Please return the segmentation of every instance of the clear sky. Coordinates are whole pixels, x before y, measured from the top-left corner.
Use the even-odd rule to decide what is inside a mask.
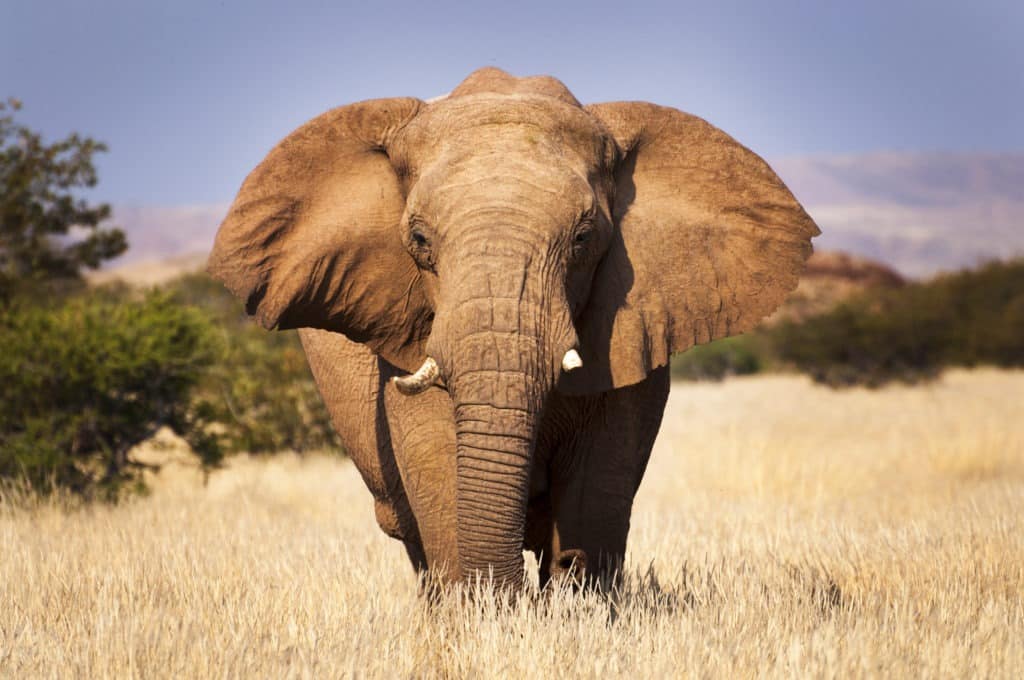
[[[98,199],[139,204],[197,204],[229,201],[244,177],[274,143],[303,121],[333,106],[366,98],[401,95],[428,97],[445,92],[476,67],[495,64],[517,75],[549,73],[562,79],[582,101],[644,99],[681,108],[709,119],[765,157],[892,150],[1024,151],[1024,4],[1021,0],[782,2],[512,1],[494,2],[300,2],[222,1],[1,0],[0,5],[0,97],[16,96],[25,102],[21,120],[55,137],[75,129],[107,142],[112,150],[102,158]]]

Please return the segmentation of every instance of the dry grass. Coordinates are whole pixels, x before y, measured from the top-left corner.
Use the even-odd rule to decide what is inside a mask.
[[[400,547],[375,530],[368,494],[348,463],[327,458],[238,461],[203,487],[183,478],[165,481],[152,497],[118,507],[68,510],[49,503],[31,510],[0,509],[0,675],[96,677],[547,676],[822,676],[1020,677],[1024,664],[1024,373],[956,372],[934,387],[832,393],[788,376],[739,380],[720,385],[675,386],[657,449],[637,503],[626,589],[616,599],[562,592],[502,609],[486,596],[472,603],[452,596],[430,611],[422,602]]]

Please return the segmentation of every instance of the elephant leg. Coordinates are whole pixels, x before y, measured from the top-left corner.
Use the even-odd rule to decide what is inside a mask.
[[[595,398],[568,399],[562,407],[572,411],[576,425],[551,466],[554,524],[551,548],[556,573],[574,571],[576,579],[585,570],[587,582],[610,586],[616,581],[625,556],[633,500],[645,470],[662,418],[669,388],[669,368],[664,367],[654,371],[641,383],[609,392]]]
[[[530,500],[527,509],[524,536],[524,549],[533,553],[538,563],[539,584],[542,589],[551,579],[553,562],[551,551],[551,545],[553,530],[553,517],[550,493],[544,492]]]
[[[391,439],[399,472],[419,530],[425,563],[434,576],[443,581],[459,579],[458,566],[456,504],[456,445],[453,404],[448,392],[438,387],[433,387],[415,396],[401,395],[392,383],[386,382],[383,393]],[[396,375],[405,375],[386,362],[380,360],[380,370],[385,381]]]
[[[394,454],[383,403],[382,380],[377,357],[364,346],[351,341],[342,335],[322,330],[301,329],[299,333],[310,367],[335,429],[348,456],[358,470],[374,499],[374,512],[378,525],[386,534],[403,542],[412,565],[418,572],[426,569],[427,562],[416,520],[407,496]]]

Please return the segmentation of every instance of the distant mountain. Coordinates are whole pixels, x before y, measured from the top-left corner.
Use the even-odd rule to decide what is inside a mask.
[[[115,268],[151,262],[156,263],[182,256],[206,255],[211,248],[216,231],[228,208],[228,203],[216,204],[174,206],[118,205],[114,206],[112,223],[124,229],[128,237],[129,251],[111,265]]]
[[[828,311],[840,302],[870,289],[898,288],[906,284],[905,279],[894,270],[874,260],[841,252],[817,249],[808,260],[806,268],[795,290],[788,296],[783,304],[765,323],[772,324],[785,320],[798,320]]]
[[[207,254],[194,252],[188,254],[171,256],[162,259],[156,258],[134,261],[120,262],[99,271],[86,273],[86,279],[92,284],[102,284],[119,281],[142,287],[157,286],[167,283],[183,275],[204,270]]]
[[[878,260],[909,276],[918,277],[977,264],[980,260],[1024,255],[1024,154],[875,153],[862,155],[785,158],[774,160],[772,165],[822,228],[823,235],[814,241],[816,249],[840,250]],[[127,231],[131,250],[114,265],[163,261],[172,256],[204,254],[210,249],[216,229],[227,209],[227,204],[187,206],[115,206],[115,219]]]

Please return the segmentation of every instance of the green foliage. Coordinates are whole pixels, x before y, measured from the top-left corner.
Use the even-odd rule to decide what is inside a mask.
[[[729,376],[755,374],[763,370],[770,358],[763,338],[755,334],[747,334],[722,339],[703,345],[699,345],[672,358],[671,371],[673,379],[686,380],[721,380]]]
[[[82,268],[97,268],[102,262],[123,253],[127,246],[122,230],[99,226],[111,215],[108,204],[91,205],[76,195],[76,189],[93,187],[98,182],[92,155],[107,150],[104,145],[90,138],[73,134],[49,145],[43,142],[40,134],[15,122],[13,112],[20,109],[20,103],[12,98],[6,103],[0,102],[0,304],[23,290],[40,291],[43,285],[64,288],[79,281]]]
[[[892,380],[911,382],[934,377],[946,366],[971,366],[987,364],[1005,367],[1024,367],[1024,260],[1006,263],[992,263],[977,269],[895,289],[867,293],[842,304],[829,312],[797,322],[785,322],[770,332],[773,348],[779,358],[811,376],[814,380],[834,386],[861,384],[876,386]]]
[[[222,452],[209,427],[209,409],[194,406],[188,397],[217,356],[217,340],[209,320],[198,310],[175,303],[166,293],[152,292],[139,299],[123,299],[122,295],[106,292],[73,298],[50,308],[18,303],[0,311],[0,454],[0,476],[21,479],[39,491],[59,486],[90,495],[115,497],[124,482],[137,481],[138,467],[126,458],[128,450],[166,425],[186,439],[207,466],[217,463]]]
[[[196,393],[211,414],[224,428],[223,436],[228,450],[256,453],[271,453],[283,450],[305,451],[341,447],[312,377],[296,331],[269,332],[257,326],[245,315],[241,304],[223,286],[206,275],[197,273],[185,276],[170,285],[176,299],[184,304],[199,306],[211,314],[223,335],[224,351],[204,377]]]
[[[122,231],[100,226],[111,215],[108,204],[90,205],[77,194],[98,182],[92,156],[106,146],[76,134],[46,145],[39,134],[14,121],[19,102],[0,103],[0,477],[17,479],[35,489],[67,488],[89,496],[116,498],[127,482],[139,483],[139,464],[128,459],[128,450],[166,425],[186,439],[205,466],[216,464],[224,451],[266,452],[316,449],[338,445],[295,333],[267,333],[246,320],[238,302],[210,278],[197,274],[180,279],[168,291],[141,295],[127,286],[85,290],[80,273],[122,253],[127,247]]]

